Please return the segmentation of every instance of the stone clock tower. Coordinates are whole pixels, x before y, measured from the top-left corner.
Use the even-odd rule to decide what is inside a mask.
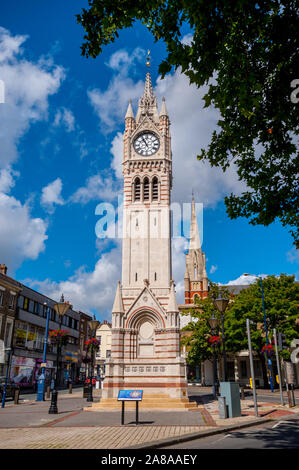
[[[180,356],[180,320],[171,268],[170,199],[172,183],[172,154],[171,150],[170,123],[164,97],[159,114],[156,99],[153,93],[150,74],[147,72],[143,96],[139,100],[137,113],[135,118],[130,100],[125,118],[125,125],[123,155],[124,196],[122,260],[122,282],[119,281],[112,311],[112,338],[111,357],[107,362],[101,402],[93,405],[92,409],[98,409],[117,406],[118,391],[122,389],[143,389],[144,397],[141,407],[189,408],[197,405],[188,401],[184,359]]]

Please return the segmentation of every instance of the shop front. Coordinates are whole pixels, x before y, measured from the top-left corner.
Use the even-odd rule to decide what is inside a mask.
[[[22,389],[35,389],[36,387],[37,380],[41,372],[42,358],[32,358],[17,356],[12,355],[12,358],[10,370],[10,378]],[[46,378],[50,381],[54,370],[53,365],[53,361],[47,361],[45,370]]]

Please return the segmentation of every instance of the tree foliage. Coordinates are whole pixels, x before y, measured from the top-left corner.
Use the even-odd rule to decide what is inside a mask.
[[[221,325],[219,312],[216,309],[213,303],[213,299],[218,297],[219,293],[222,293],[223,298],[229,298],[229,292],[224,288],[222,288],[211,282],[209,284],[210,288],[207,299],[195,299],[196,308],[191,310],[192,320],[182,331],[189,332],[185,335],[182,335],[182,344],[188,348],[188,363],[191,365],[197,365],[201,362],[212,358],[214,353],[213,346],[209,344],[208,340],[212,333],[208,320],[214,315],[218,322],[218,327],[214,334],[221,335],[219,328]],[[216,352],[219,357],[221,347],[221,343],[216,348]],[[189,314],[190,310],[186,309],[182,314]]]
[[[248,349],[248,343],[246,329],[246,319],[248,318],[254,323],[251,327],[251,338],[253,350],[259,354],[266,343],[264,316],[262,302],[261,287],[261,283],[259,279],[248,288],[243,290],[235,298],[225,316],[225,325],[226,347],[228,351],[235,352]],[[266,317],[267,323],[268,341],[272,342],[274,329],[285,334],[288,348],[292,340],[299,337],[299,283],[295,281],[295,276],[290,276],[282,273],[279,277],[273,275],[268,277],[263,280],[263,287]],[[288,360],[290,356],[289,348],[281,351],[281,356]]]
[[[289,225],[296,244],[299,247],[299,204],[298,200],[299,172],[299,158],[293,136],[298,135],[298,107],[290,98],[292,92],[291,83],[297,77],[299,61],[298,56],[298,38],[299,22],[296,1],[286,0],[238,0],[234,1],[220,0],[127,0],[89,0],[89,9],[83,9],[77,20],[86,31],[81,54],[95,58],[101,52],[103,46],[115,41],[121,29],[132,27],[136,19],[145,24],[156,40],[163,40],[167,47],[167,56],[158,67],[162,77],[174,68],[179,68],[199,87],[208,83],[209,88],[205,98],[205,107],[212,105],[219,109],[221,116],[217,130],[213,134],[208,148],[202,149],[198,159],[209,161],[212,166],[219,166],[225,171],[234,161],[240,179],[246,183],[247,189],[239,196],[232,194],[225,198],[228,216],[233,219],[242,216],[247,217],[252,224],[270,225],[277,217],[284,225]],[[182,41],[186,25],[191,29],[192,41]]]

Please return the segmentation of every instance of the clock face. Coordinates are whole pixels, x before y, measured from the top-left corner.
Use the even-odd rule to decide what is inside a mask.
[[[134,141],[134,148],[137,153],[143,156],[150,156],[156,153],[159,148],[160,144],[158,137],[153,133],[151,132],[145,132],[143,133],[138,135]]]

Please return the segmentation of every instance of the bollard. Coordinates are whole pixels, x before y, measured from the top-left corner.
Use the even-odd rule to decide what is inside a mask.
[[[20,389],[16,389],[15,391],[14,398],[14,402],[15,404],[19,404],[18,401],[19,403],[19,399]]]
[[[72,394],[72,383],[70,383],[69,386],[69,394]]]
[[[46,398],[49,399],[50,399],[50,385],[48,385],[47,388]]]
[[[294,391],[292,390],[288,390],[287,392],[288,396],[289,408],[294,407],[295,405]]]

